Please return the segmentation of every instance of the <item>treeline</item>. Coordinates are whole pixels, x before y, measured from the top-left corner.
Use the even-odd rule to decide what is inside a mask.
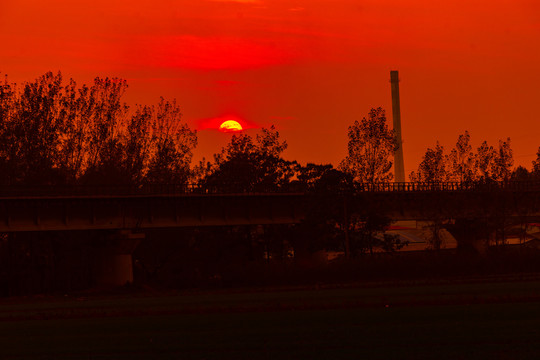
[[[183,120],[178,103],[161,98],[158,104],[130,106],[122,99],[128,87],[126,81],[115,78],[96,78],[92,85],[78,86],[73,79],[64,82],[62,75],[49,72],[32,81],[19,85],[6,81],[0,85],[0,185],[54,186],[71,185],[108,185],[143,186],[147,184],[177,184],[196,183],[218,187],[224,185],[244,191],[269,191],[276,190],[296,179],[310,184],[331,166],[310,165],[303,167],[296,162],[283,160],[282,153],[288,147],[274,127],[263,129],[254,138],[245,134],[234,135],[228,145],[209,162],[203,161],[193,167],[192,159],[198,136]]]
[[[521,166],[513,168],[514,162],[510,139],[500,140],[497,147],[490,145],[485,141],[475,150],[470,143],[470,134],[465,130],[465,134],[459,135],[456,145],[446,154],[443,146],[437,142],[434,148],[428,148],[421,161],[416,172],[411,172],[410,177],[411,181],[435,182],[452,181],[462,182],[491,181],[525,180],[540,179],[540,147],[537,153],[537,159],[533,161],[531,171]]]
[[[292,183],[310,187],[328,170],[338,171],[355,182],[373,183],[392,180],[393,153],[396,147],[393,131],[388,128],[384,110],[380,108],[372,109],[366,117],[348,127],[348,151],[346,157],[335,170],[332,165],[301,164],[282,158],[287,145],[274,127],[263,129],[254,137],[242,133],[232,137],[230,143],[211,160],[192,165],[193,153],[197,144],[197,134],[183,120],[178,103],[161,98],[157,104],[128,106],[123,98],[128,86],[122,79],[96,78],[93,84],[78,86],[74,80],[63,81],[62,75],[49,72],[33,81],[20,85],[8,83],[7,79],[0,87],[0,185],[119,185],[142,186],[146,184],[169,183],[179,184],[196,183],[217,187],[226,184],[239,190],[271,191]],[[521,167],[513,169],[513,156],[509,137],[494,147],[484,141],[476,150],[471,147],[469,133],[465,132],[448,154],[438,141],[434,148],[428,148],[417,170],[410,174],[410,181],[437,182],[441,181],[522,180],[537,177],[540,172],[540,147],[531,171]]]
[[[127,87],[125,80],[96,78],[91,86],[84,85],[79,87],[72,79],[64,83],[61,74],[48,73],[32,81],[19,86],[5,82],[0,88],[0,183],[4,185],[92,185],[99,184],[138,185],[149,183],[187,182],[191,174],[190,165],[194,149],[197,143],[196,133],[182,122],[180,110],[175,101],[167,101],[162,98],[158,104],[153,106],[138,105],[131,109],[122,99]]]

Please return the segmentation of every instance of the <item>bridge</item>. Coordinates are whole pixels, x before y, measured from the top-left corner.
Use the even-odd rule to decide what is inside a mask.
[[[388,216],[394,220],[425,220],[435,215],[452,218],[483,215],[498,209],[513,214],[537,215],[540,211],[540,182],[440,183],[387,183],[357,184],[349,188],[315,190],[294,185],[274,192],[239,192],[238,187],[205,187],[197,185],[165,185],[138,187],[0,187],[0,232],[94,230],[139,230],[151,228],[270,224],[287,224],[298,223],[315,203],[323,197],[332,201],[348,203],[350,212],[365,213],[376,213]]]
[[[0,197],[0,232],[41,231],[101,230],[128,229],[133,230],[153,228],[235,225],[298,223],[304,214],[303,204],[304,194],[298,193],[280,193],[276,194],[250,193],[248,194],[159,194],[105,195],[35,196]]]
[[[276,224],[292,224],[300,222],[313,208],[323,203],[337,205],[338,211],[361,214],[375,213],[387,216],[394,220],[413,219],[418,220],[451,219],[461,217],[494,217],[502,219],[509,216],[520,217],[521,221],[536,219],[540,214],[540,182],[484,183],[391,183],[357,184],[349,188],[317,189],[295,186],[268,193],[241,191],[236,187],[212,187],[167,185],[136,188],[122,187],[10,187],[0,188],[0,233],[37,232],[42,231],[109,230],[108,245],[101,250],[101,255],[94,260],[96,283],[110,285],[120,285],[133,281],[132,262],[131,254],[144,234],[144,229],[157,228]]]

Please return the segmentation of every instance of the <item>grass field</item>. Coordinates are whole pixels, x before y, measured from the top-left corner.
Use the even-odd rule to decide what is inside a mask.
[[[327,288],[251,289],[191,293],[98,295],[3,299],[0,303],[0,359],[125,359],[165,358],[170,359],[419,359],[509,359],[538,358],[540,354],[540,280],[533,279],[473,279],[432,283],[373,284]]]

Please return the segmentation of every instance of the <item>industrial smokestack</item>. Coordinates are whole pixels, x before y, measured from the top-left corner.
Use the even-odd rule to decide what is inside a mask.
[[[394,174],[395,182],[405,182],[405,177],[403,153],[402,143],[401,126],[400,106],[399,89],[399,78],[398,71],[394,70],[390,72],[391,78],[392,107],[393,119],[393,128],[395,132],[395,136],[397,145],[397,148],[394,153]]]

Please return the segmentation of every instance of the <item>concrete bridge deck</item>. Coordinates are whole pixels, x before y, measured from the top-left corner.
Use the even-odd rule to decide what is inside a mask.
[[[111,195],[85,196],[42,196],[8,197],[0,198],[0,232],[106,229],[135,229],[199,226],[266,224],[298,223],[304,213],[303,204],[304,194],[284,193],[281,194],[224,194],[200,195],[194,194],[172,195],[133,195],[115,196]]]

